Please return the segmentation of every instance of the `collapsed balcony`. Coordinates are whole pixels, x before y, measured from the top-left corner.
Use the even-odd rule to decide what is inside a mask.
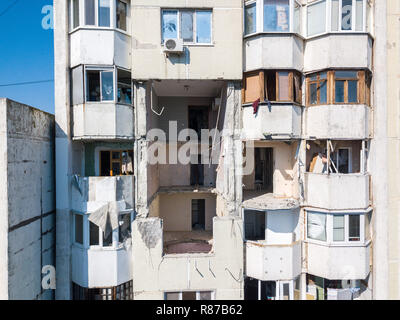
[[[243,184],[243,207],[250,209],[268,209],[272,210],[283,209],[290,209],[299,207],[297,180],[297,161],[295,158],[297,147],[297,143],[289,142],[263,142],[259,141],[254,143],[254,147],[246,147],[246,162],[244,167]]]
[[[306,143],[306,159],[305,188],[305,202],[307,206],[332,210],[355,209],[365,209],[369,207],[370,203],[370,175],[366,172],[367,142],[362,140],[350,141],[326,141],[317,140]]]

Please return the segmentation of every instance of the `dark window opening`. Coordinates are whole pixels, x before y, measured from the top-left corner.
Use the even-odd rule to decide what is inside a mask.
[[[255,183],[256,187],[266,191],[267,192],[273,192],[273,148],[255,148],[254,152],[255,156]]]
[[[103,176],[133,175],[133,151],[129,151],[125,150],[126,151],[100,151],[100,175]]]
[[[192,199],[192,229],[195,230],[205,230],[205,199]]]
[[[255,241],[260,240],[265,240],[265,212],[261,211],[256,211],[246,210],[244,214],[245,234],[245,239],[247,240],[251,240]]]
[[[73,300],[133,300],[133,281],[128,281],[118,286],[107,288],[85,288],[80,286],[73,282],[72,285]]]

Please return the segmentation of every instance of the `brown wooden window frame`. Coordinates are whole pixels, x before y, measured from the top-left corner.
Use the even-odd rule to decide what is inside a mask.
[[[110,154],[110,161],[109,176],[115,176],[113,173],[113,163],[118,163],[120,167],[120,171],[122,172],[122,168],[123,164],[122,155],[124,152],[131,153],[132,155],[132,163],[133,161],[133,151],[129,150],[100,150],[99,155],[100,153],[100,158],[99,156],[100,162],[100,174],[102,171],[102,161],[101,152],[109,152]],[[113,153],[119,153],[119,158],[117,159],[113,159]],[[121,174],[117,176],[125,175],[126,174]]]
[[[267,101],[274,102],[279,102],[296,103],[302,106],[302,75],[300,72],[292,70],[282,70],[263,70],[253,71],[245,73],[243,78],[242,99],[242,104],[252,103],[259,98],[261,102]],[[288,92],[289,96],[288,99],[280,99],[280,89],[279,82],[281,73],[288,73],[289,80],[288,81]],[[275,95],[275,99],[270,100],[268,96],[268,73],[273,74],[275,78],[274,91]],[[248,98],[247,96],[250,96],[250,91],[248,95],[248,91],[247,84],[249,79],[253,77],[258,77],[258,92],[254,93],[256,90],[251,91],[253,99]],[[295,81],[297,77],[298,81]]]
[[[371,74],[365,70],[330,70],[311,74],[306,76],[306,106],[309,107],[332,104],[337,105],[343,105],[364,104],[370,106],[371,104]],[[320,75],[326,72],[327,74],[327,99],[326,103],[320,103]],[[349,102],[348,89],[349,85],[349,81],[357,81],[357,102]],[[344,81],[344,102],[336,102],[336,81]],[[311,105],[311,85],[317,83],[317,103]],[[345,71],[355,72],[357,76],[353,78],[345,77],[340,77],[336,78],[336,72]],[[311,80],[311,78],[317,76],[317,80]]]

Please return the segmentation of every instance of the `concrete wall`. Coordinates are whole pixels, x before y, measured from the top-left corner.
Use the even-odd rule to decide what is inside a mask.
[[[270,134],[276,137],[286,137],[301,138],[302,108],[292,104],[272,104],[270,110],[267,104],[261,104],[256,115],[253,114],[253,108],[250,106],[243,108],[243,125],[242,136],[244,140],[260,140],[265,139],[264,134],[268,135]]]
[[[134,115],[132,106],[110,103],[85,103],[87,104],[73,105],[73,139],[126,139],[131,140],[134,136]]]
[[[196,0],[188,2],[181,0],[168,1],[168,4],[159,0],[139,0],[132,3],[132,66],[134,78],[139,79],[219,79],[238,80],[242,78],[242,29],[243,13],[241,0],[222,0],[217,2],[209,0]],[[162,50],[161,37],[161,8],[213,8],[212,27],[212,45],[193,45],[187,46],[184,54],[180,57],[174,56],[166,57]]]
[[[305,128],[305,135],[308,137],[315,137],[318,139],[366,139],[370,137],[370,128],[369,124],[372,111],[370,107],[363,105],[327,105],[323,106],[315,106],[306,108],[304,120]]]
[[[338,34],[329,34],[307,40],[304,49],[304,72],[309,72],[329,68],[350,68],[355,69],[360,68],[372,70],[372,49],[373,41],[370,35],[366,34],[355,34],[349,33],[347,34],[342,33]]]
[[[261,69],[292,69],[302,71],[303,69],[303,62],[304,40],[295,34],[258,34],[258,35],[247,37],[244,40],[243,51],[244,49],[244,72]]]
[[[370,261],[370,243],[363,245],[332,246],[308,242],[306,243],[308,255],[307,257],[308,261],[308,273],[331,280],[344,279],[360,279],[364,280],[368,275],[370,271],[369,265]]]
[[[91,29],[81,29],[70,33],[70,67],[72,68],[81,64],[102,65],[116,65],[127,69],[131,69],[131,37],[124,33],[118,31],[102,29],[101,30]]]
[[[215,299],[220,300],[243,299],[243,257],[242,220],[235,218],[215,218],[213,220],[213,237],[214,241],[213,254],[187,254],[162,256],[163,246],[161,221],[157,218],[137,219],[133,222],[133,266],[134,274],[141,274],[133,281],[134,291],[134,300],[153,299],[160,300],[164,299],[164,292],[189,291],[199,290],[204,291],[216,290]]]
[[[365,209],[370,205],[369,196],[369,182],[370,176],[366,174],[328,174],[306,173],[305,175],[306,197],[306,204],[309,206],[334,210],[359,209]]]
[[[7,299],[53,299],[54,291],[42,289],[42,267],[46,265],[55,266],[55,200],[54,177],[54,116],[25,105],[10,100],[2,99],[0,105],[1,109],[0,114],[5,116],[2,120],[0,133],[2,144],[2,155],[4,177],[3,184],[4,188],[1,193],[3,208],[2,220],[0,223],[3,243],[1,261],[5,262],[0,272],[8,279],[3,278],[0,287],[5,288],[0,291],[1,298]]]

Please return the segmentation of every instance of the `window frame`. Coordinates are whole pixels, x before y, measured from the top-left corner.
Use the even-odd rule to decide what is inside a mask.
[[[296,34],[302,36],[302,31],[303,27],[302,23],[303,9],[302,11],[303,6],[299,0],[288,0],[289,4],[289,29],[286,31],[264,31],[264,0],[248,0],[250,1],[245,1],[244,5],[243,22],[243,37],[249,37],[253,35],[260,34],[280,34],[291,33]],[[246,20],[246,15],[245,8],[254,4],[256,4],[256,28],[255,32],[246,34],[245,30]],[[300,18],[299,16],[300,24],[300,29],[298,33],[294,27],[294,18],[295,2],[300,6]]]
[[[84,65],[84,102],[87,103],[100,104],[111,103],[124,105],[133,106],[134,101],[133,100],[134,96],[133,95],[133,83],[131,79],[131,98],[132,104],[128,104],[123,102],[118,102],[118,71],[121,70],[131,73],[131,77],[132,75],[131,70],[126,69],[121,67],[113,66],[104,66]],[[100,101],[92,101],[88,100],[88,80],[87,71],[99,71],[100,97]],[[113,72],[113,100],[103,100],[102,87],[102,79],[101,72]]]
[[[363,246],[371,240],[366,238],[365,234],[366,222],[365,224],[366,215],[370,213],[372,210],[367,211],[357,212],[329,212],[310,210],[306,210],[306,240],[311,243],[323,244],[330,246],[348,246],[352,245],[357,246]],[[326,241],[319,240],[310,238],[308,232],[308,213],[311,212],[323,214],[326,214]],[[334,216],[339,216],[344,215],[344,241],[334,241],[333,238],[333,222]],[[360,223],[359,228],[359,240],[351,241],[350,239],[349,216],[358,214]]]
[[[314,73],[307,74],[305,84],[306,82],[306,107],[311,107],[327,105],[362,105],[371,106],[372,101],[370,96],[371,92],[371,84],[372,74],[368,70],[352,69],[348,69],[344,70],[340,69],[330,69]],[[311,80],[311,77],[317,76],[319,80],[320,74],[327,72],[327,103],[320,103],[319,96],[320,92],[318,90],[318,96],[316,104],[311,104],[311,92],[310,88],[312,84],[316,82],[316,80]],[[348,102],[348,81],[357,81],[357,102]],[[336,102],[336,80],[341,81],[345,81],[344,90],[344,102]],[[335,76],[337,71],[348,71],[357,73],[357,78],[336,78]]]
[[[160,15],[160,25],[161,45],[164,45],[165,40],[163,33],[163,11],[177,12],[177,39],[182,40],[184,47],[185,46],[214,46],[213,33],[214,35],[213,28],[213,24],[214,12],[213,8],[166,8],[162,7]],[[197,12],[211,12],[210,27],[210,42],[208,43],[197,42]],[[182,39],[181,34],[181,12],[193,12],[193,42],[186,42]]]
[[[175,291],[164,291],[164,300],[167,300],[167,294],[171,293],[175,293],[178,294],[179,298],[178,300],[182,300],[183,294],[183,292],[191,292],[191,293],[195,292],[196,294],[196,301],[199,300],[200,300],[200,294],[204,292],[211,292],[211,300],[215,300],[215,289],[205,290],[201,289],[203,290],[197,290],[189,291],[191,290]],[[168,301],[172,301],[174,300],[170,300]]]
[[[122,173],[122,167],[123,163],[122,158],[122,153],[127,152],[127,153],[132,152],[133,154],[133,151],[132,150],[128,150],[122,149],[124,150],[112,149],[102,149],[98,151],[99,157],[99,171],[101,174],[102,170],[101,171],[102,167],[101,152],[109,152],[110,154],[110,177],[127,176],[122,174],[120,175],[113,175],[112,172],[112,163],[119,163],[120,165],[121,171]],[[120,159],[117,161],[116,159],[112,159],[112,153],[114,152],[118,152],[120,155]],[[132,163],[133,161],[134,160],[132,156]]]

